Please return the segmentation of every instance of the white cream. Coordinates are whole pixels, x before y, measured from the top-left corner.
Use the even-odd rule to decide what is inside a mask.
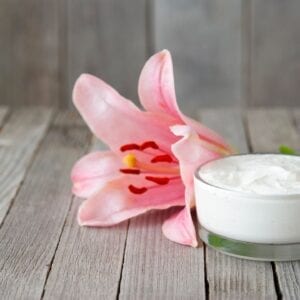
[[[199,221],[203,227],[212,232],[229,238],[247,242],[262,243],[300,243],[300,157],[274,154],[248,154],[227,157],[207,163],[198,169],[195,175],[195,190],[197,214]]]
[[[200,177],[205,181],[210,184],[234,191],[249,192],[263,195],[284,194],[300,194],[300,156],[282,155],[266,154],[264,155],[247,155],[231,156],[224,159],[212,161],[204,166],[199,173]]]

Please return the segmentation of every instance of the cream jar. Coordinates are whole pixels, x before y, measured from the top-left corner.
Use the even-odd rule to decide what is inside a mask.
[[[293,260],[300,259],[300,156],[276,154],[242,154],[225,157],[205,163],[196,170],[194,178],[197,214],[200,225],[200,237],[208,245],[229,255],[258,260]]]

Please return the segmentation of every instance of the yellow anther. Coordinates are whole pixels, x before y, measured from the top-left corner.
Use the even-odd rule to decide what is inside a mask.
[[[123,157],[123,162],[127,167],[132,168],[136,167],[136,163],[137,163],[136,157],[132,154],[129,154]]]

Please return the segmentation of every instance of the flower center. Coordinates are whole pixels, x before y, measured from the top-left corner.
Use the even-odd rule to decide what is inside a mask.
[[[134,194],[141,194],[145,193],[149,189],[154,187],[168,184],[172,180],[180,178],[180,171],[178,165],[178,161],[173,159],[171,155],[161,149],[158,144],[153,141],[146,141],[140,145],[136,144],[129,144],[123,145],[120,149],[122,152],[133,151],[133,150],[143,152],[152,155],[150,162],[140,161],[142,160],[137,159],[136,155],[132,153],[126,154],[123,158],[123,163],[127,167],[119,171],[125,174],[137,175],[145,174],[149,174],[143,178],[155,185],[144,187],[137,187],[131,184],[127,187],[129,191]],[[147,149],[152,151],[152,153],[146,152]],[[158,175],[164,175],[162,176],[156,176]],[[160,151],[156,156],[157,152]]]
[[[141,171],[152,173],[156,173],[173,174],[179,174],[179,168],[177,167],[161,166],[154,164],[158,161],[155,160],[156,156],[152,159],[150,164],[137,160],[137,159],[134,154],[129,154],[125,156],[124,155],[123,162],[128,168],[136,168],[140,170]],[[173,161],[174,160],[170,161],[173,162]]]

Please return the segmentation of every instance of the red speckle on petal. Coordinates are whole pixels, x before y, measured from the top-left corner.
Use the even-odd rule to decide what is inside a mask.
[[[144,150],[148,148],[159,149],[159,146],[153,141],[147,141],[143,143],[140,147],[141,150]]]
[[[133,193],[134,194],[142,194],[146,192],[148,190],[146,189],[148,188],[144,187],[139,188],[132,185],[129,185],[128,187],[129,191]]]
[[[121,174],[122,173],[129,174],[137,174],[137,175],[141,173],[142,172],[138,169],[120,169]]]
[[[123,152],[130,150],[140,150],[140,146],[137,144],[131,143],[133,144],[127,144],[120,147],[120,151]]]
[[[169,162],[169,163],[173,162],[173,160],[171,156],[167,154],[166,155],[162,155],[156,156],[151,160],[152,163],[163,162]]]
[[[147,178],[145,179],[151,181],[160,185],[164,185],[169,183],[170,179],[167,177],[159,177],[148,176],[144,177]]]

